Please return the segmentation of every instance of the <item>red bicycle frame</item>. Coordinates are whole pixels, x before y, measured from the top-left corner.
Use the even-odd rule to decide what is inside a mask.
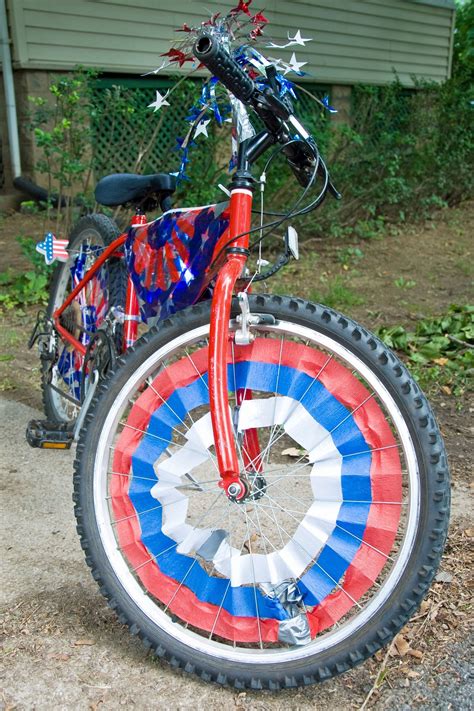
[[[61,325],[60,318],[63,313],[110,257],[123,257],[122,248],[127,238],[127,234],[123,233],[107,247],[61,305],[53,314],[54,326],[63,339],[69,343],[72,347],[84,357],[86,354],[86,347]],[[123,351],[135,343],[138,334],[139,312],[139,303],[132,280],[129,275],[127,286],[124,320]],[[131,225],[136,226],[146,224],[147,219],[145,214],[137,214],[132,218]]]
[[[247,258],[253,194],[249,189],[237,188],[231,191],[230,204],[230,225],[217,244],[213,254],[218,255],[226,244],[232,243],[232,247],[227,250],[227,259],[219,270],[219,260],[214,264],[206,278],[206,285],[218,274],[212,300],[210,326],[209,371],[210,409],[218,465],[222,480],[221,484],[227,493],[238,499],[245,495],[245,488],[239,477],[239,467],[234,430],[229,410],[227,368],[227,354],[229,339],[229,324],[232,298],[236,283],[242,275]],[[86,347],[59,322],[63,313],[109,258],[123,256],[123,246],[128,234],[123,233],[107,247],[53,315],[54,324],[58,333],[82,356],[86,356]],[[129,275],[127,287],[124,321],[123,352],[136,342],[138,330],[139,316],[139,303],[132,280]],[[250,430],[245,435],[245,466],[250,467],[252,463],[257,461],[260,453],[258,440]],[[134,217],[132,225],[146,224],[147,217],[141,214]]]

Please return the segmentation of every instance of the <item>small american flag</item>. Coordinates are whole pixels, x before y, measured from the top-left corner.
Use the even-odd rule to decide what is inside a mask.
[[[50,265],[56,260],[66,262],[69,256],[67,250],[68,244],[68,240],[61,240],[56,238],[53,233],[49,232],[45,236],[44,240],[36,245],[36,251],[44,256],[46,264]]]

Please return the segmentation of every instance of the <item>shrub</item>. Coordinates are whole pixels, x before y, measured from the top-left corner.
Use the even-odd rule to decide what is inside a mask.
[[[333,125],[319,109],[308,111],[306,91],[297,105],[304,121],[313,132],[330,169],[333,182],[345,198],[338,203],[329,198],[322,209],[301,219],[302,238],[316,236],[355,236],[359,238],[379,237],[389,223],[428,217],[438,208],[456,204],[472,194],[474,186],[474,155],[472,86],[465,72],[443,84],[416,82],[414,89],[405,89],[397,80],[387,87],[357,86],[353,92],[352,125]],[[175,136],[187,128],[183,113],[199,95],[199,86],[190,80],[182,80],[169,107],[155,114],[137,99],[143,90],[134,98],[132,89],[114,87],[106,90],[106,101],[99,101],[97,91],[93,89],[94,75],[80,72],[65,80],[57,79],[50,88],[57,104],[54,109],[45,107],[43,100],[37,102],[35,116],[35,135],[44,154],[38,166],[69,200],[78,178],[82,179],[79,190],[86,191],[91,185],[92,169],[95,178],[112,171],[147,172],[178,169],[181,155],[173,150]],[[228,181],[227,168],[230,144],[229,130],[209,127],[209,138],[200,137],[191,152],[187,173],[191,179],[180,184],[177,200],[189,205],[207,203],[217,199],[217,183]],[[281,155],[269,172],[265,196],[267,208],[279,210],[292,207],[302,192]],[[101,131],[108,134],[107,149],[94,152]],[[161,135],[162,154],[157,165],[155,140],[164,127],[166,139]],[[135,139],[131,146],[129,138],[131,130]]]

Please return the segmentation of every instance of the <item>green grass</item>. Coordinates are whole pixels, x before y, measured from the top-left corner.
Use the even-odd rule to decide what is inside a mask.
[[[310,293],[310,299],[317,302],[333,308],[342,309],[364,304],[364,299],[346,286],[343,278],[337,275],[335,278],[327,282],[323,291],[315,290]]]

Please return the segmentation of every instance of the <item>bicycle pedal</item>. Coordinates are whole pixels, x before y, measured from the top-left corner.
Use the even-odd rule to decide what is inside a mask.
[[[26,430],[26,438],[29,445],[34,448],[57,449],[70,449],[74,439],[74,434],[68,423],[63,423],[51,422],[44,420],[31,420],[28,424]]]

